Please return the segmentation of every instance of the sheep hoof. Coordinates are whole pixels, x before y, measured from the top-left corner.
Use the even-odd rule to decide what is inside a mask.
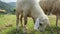
[[[26,34],[27,34],[27,28],[25,27],[23,27],[23,33]]]

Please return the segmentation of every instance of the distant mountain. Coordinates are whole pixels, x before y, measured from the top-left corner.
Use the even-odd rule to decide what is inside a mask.
[[[11,5],[7,3],[0,1],[0,9],[6,10],[8,12],[12,12],[14,7]]]
[[[14,7],[16,7],[16,2],[9,2],[8,4]]]

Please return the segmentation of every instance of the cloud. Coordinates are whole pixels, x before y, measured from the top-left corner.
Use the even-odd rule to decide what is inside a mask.
[[[2,0],[0,1],[7,2],[16,2],[16,0]]]

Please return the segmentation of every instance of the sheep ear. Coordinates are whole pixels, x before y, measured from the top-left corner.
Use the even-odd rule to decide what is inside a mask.
[[[34,29],[37,30],[39,26],[39,18],[37,18],[35,22]]]

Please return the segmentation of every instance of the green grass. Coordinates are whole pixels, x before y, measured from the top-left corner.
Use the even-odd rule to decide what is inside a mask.
[[[15,28],[16,28],[16,16],[15,15],[4,15],[4,17],[0,17],[0,34],[16,34],[16,29]],[[57,32],[55,26],[57,26],[55,25],[55,21],[56,19],[55,19],[56,17],[55,16],[48,16],[49,17],[50,23],[51,24],[51,28],[49,28],[47,27],[44,33],[41,32],[38,32],[38,31],[34,31],[33,26],[34,26],[33,20],[31,18],[28,18],[28,23],[27,22],[28,32],[29,32],[29,34],[51,34],[51,29],[53,29],[53,34],[57,34]],[[58,32],[60,32],[60,19],[58,24]],[[24,34],[22,33],[22,30],[21,30],[22,28],[21,28],[19,34]],[[12,26],[8,26],[9,25],[11,24]],[[8,27],[7,27],[8,26]],[[59,34],[60,34],[60,33]]]

